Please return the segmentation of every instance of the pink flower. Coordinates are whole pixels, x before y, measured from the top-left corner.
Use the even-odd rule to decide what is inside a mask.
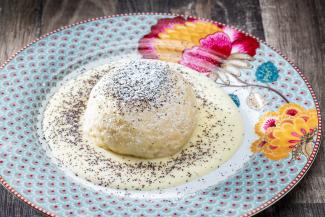
[[[227,60],[232,59],[238,59],[239,53],[244,55],[244,60],[247,60],[247,55],[253,57],[256,53],[256,49],[260,46],[257,40],[233,29],[232,28],[210,22],[203,21],[191,18],[185,19],[179,16],[180,17],[160,19],[151,29],[151,32],[143,37],[139,42],[139,52],[146,58],[152,58],[175,62],[182,64],[198,71],[207,74],[217,68],[227,64]]]

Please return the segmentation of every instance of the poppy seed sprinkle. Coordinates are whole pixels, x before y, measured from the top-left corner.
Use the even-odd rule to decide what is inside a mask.
[[[115,189],[142,190],[162,189],[188,182],[213,170],[230,158],[240,145],[242,138],[242,133],[240,123],[238,123],[239,113],[229,97],[218,89],[205,77],[176,64],[168,66],[157,64],[148,68],[159,67],[159,72],[163,74],[165,70],[173,70],[182,73],[188,82],[193,86],[198,104],[199,121],[193,135],[184,148],[170,157],[149,160],[120,155],[94,146],[84,137],[81,127],[83,123],[83,117],[89,97],[91,91],[98,82],[113,71],[117,72],[115,81],[111,85],[118,87],[123,86],[127,89],[116,91],[112,86],[108,86],[104,93],[117,98],[121,102],[119,106],[132,105],[128,109],[122,108],[126,112],[139,108],[134,102],[145,102],[141,109],[153,109],[171,99],[164,96],[170,89],[168,85],[173,85],[166,76],[150,72],[156,81],[152,81],[145,76],[146,70],[146,64],[130,67],[126,70],[119,68],[119,64],[114,65],[110,64],[106,66],[96,68],[86,72],[78,77],[67,82],[53,95],[46,107],[43,120],[43,132],[53,157],[57,159],[64,168],[74,173],[80,178],[88,180],[94,184]],[[129,81],[130,77],[140,75],[125,75],[130,70],[140,70],[145,74],[133,79],[138,81]],[[145,83],[142,87],[137,87],[140,80]],[[141,89],[144,94],[139,94]],[[230,111],[230,115],[225,111]]]

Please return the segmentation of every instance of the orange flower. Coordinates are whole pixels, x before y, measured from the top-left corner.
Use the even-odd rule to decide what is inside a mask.
[[[258,122],[255,126],[255,132],[260,138],[253,143],[251,147],[252,153],[261,152],[268,158],[274,160],[280,160],[288,157],[291,152],[295,156],[301,154],[305,154],[306,145],[312,141],[316,131],[318,123],[317,114],[315,109],[311,109],[307,110],[297,104],[289,103],[280,107],[277,112],[268,112],[261,116]]]
[[[274,138],[269,142],[276,146],[284,146],[292,149],[296,147],[297,144],[304,142],[310,139],[317,127],[317,117],[312,117],[313,115],[311,116],[305,116],[303,117],[299,116],[293,119],[286,119],[282,121],[281,125],[273,130],[273,134]]]

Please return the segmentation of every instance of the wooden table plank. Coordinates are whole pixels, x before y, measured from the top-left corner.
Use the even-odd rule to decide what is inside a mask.
[[[0,62],[4,62],[11,55],[16,51],[21,48],[34,39],[40,36],[40,14],[41,10],[40,1],[21,1],[17,0],[9,1],[0,1],[0,40],[1,44],[0,51]]]
[[[154,11],[159,12],[169,12],[215,19],[215,20],[236,26],[268,42],[281,50],[300,67],[307,75],[314,87],[319,99],[323,98],[324,87],[320,86],[325,82],[324,69],[325,32],[324,0],[299,1],[255,0],[240,1],[234,0],[191,0],[187,1],[155,0],[144,1],[140,0],[123,0],[119,1],[95,0],[37,0],[33,1],[23,0],[1,0],[0,5],[0,62],[4,62],[10,55],[41,34],[52,31],[57,28],[88,18],[119,13],[142,12]],[[274,206],[263,212],[260,216],[324,216],[324,190],[325,159],[323,147],[315,165],[305,179],[295,190]],[[27,206],[0,187],[0,217],[5,216],[43,216]],[[321,100],[321,105],[324,106],[325,101]]]
[[[325,206],[323,203],[301,204],[292,204],[289,197],[286,197],[279,202],[273,206],[267,209],[260,214],[259,214],[255,217],[323,217],[325,212]]]

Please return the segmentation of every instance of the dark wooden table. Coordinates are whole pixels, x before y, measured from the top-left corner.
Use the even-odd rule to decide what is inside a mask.
[[[245,0],[241,1],[235,0],[189,0],[129,1],[123,0],[119,1],[99,0],[0,0],[0,63],[4,62],[12,54],[34,39],[61,26],[70,24],[88,18],[123,13],[152,11],[157,12],[169,12],[209,18],[228,24],[236,26],[264,40],[280,50],[301,68],[313,86],[324,112],[325,110],[325,0]],[[300,184],[279,202],[258,216],[293,216],[297,217],[318,216],[325,216],[325,154],[323,142],[316,161],[309,172]],[[42,216],[38,211],[34,210],[20,201],[0,186],[0,217],[9,217]]]

